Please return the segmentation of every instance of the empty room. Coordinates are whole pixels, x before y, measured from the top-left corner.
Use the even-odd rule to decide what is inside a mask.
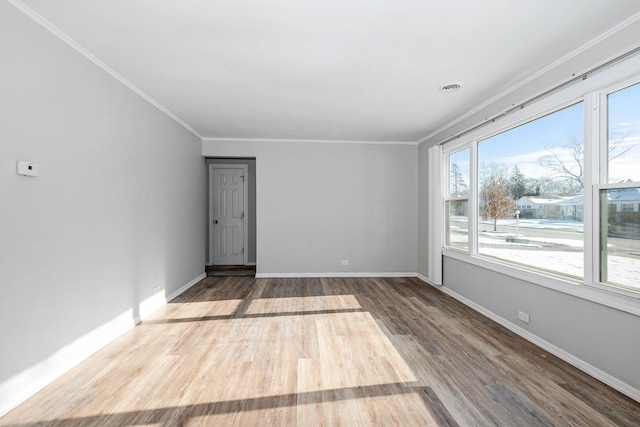
[[[0,2],[0,356],[0,426],[297,426],[320,425],[367,426],[640,426],[640,4],[637,0],[335,1],[4,0]]]

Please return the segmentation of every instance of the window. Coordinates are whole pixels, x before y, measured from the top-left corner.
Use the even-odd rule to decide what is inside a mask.
[[[478,147],[478,214],[478,254],[579,278],[583,276],[584,255],[582,206],[583,202],[583,108],[581,103],[561,110],[479,142]],[[531,210],[531,202],[535,202],[537,209]]]
[[[448,196],[446,202],[446,212],[445,219],[446,223],[445,244],[450,247],[467,250],[469,246],[468,223],[468,217],[469,175],[469,150],[468,148],[449,155],[448,170]]]
[[[625,297],[640,298],[640,157],[640,72],[634,81],[606,90],[596,84],[561,90],[544,101],[513,113],[513,118],[487,124],[442,147],[448,171],[444,204],[445,254],[465,261],[572,294],[590,297],[595,301],[619,307],[625,306],[626,302],[616,305],[611,298]]]

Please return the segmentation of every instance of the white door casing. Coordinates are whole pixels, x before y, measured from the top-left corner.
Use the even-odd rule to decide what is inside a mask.
[[[246,238],[246,228],[247,218],[245,213],[247,190],[246,186],[248,165],[227,164],[229,165],[213,164],[209,166],[210,190],[210,236],[209,243],[210,263],[214,265],[243,265],[247,263]]]

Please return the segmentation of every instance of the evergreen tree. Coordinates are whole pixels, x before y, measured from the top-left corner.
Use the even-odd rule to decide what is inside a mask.
[[[453,197],[461,197],[468,196],[468,186],[465,181],[462,173],[456,161],[451,164],[450,177],[450,195]]]
[[[512,170],[509,181],[509,191],[513,199],[517,201],[519,199],[527,193],[527,180],[523,174],[522,174],[517,165],[515,165]]]

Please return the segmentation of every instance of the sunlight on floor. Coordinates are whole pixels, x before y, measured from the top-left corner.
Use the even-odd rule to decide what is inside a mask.
[[[419,394],[405,386],[416,381],[414,374],[371,314],[362,310],[354,294],[290,298],[267,298],[248,300],[231,300],[172,303],[143,323],[151,327],[138,334],[136,344],[118,353],[112,360],[103,360],[104,366],[82,385],[91,395],[92,403],[84,406],[82,395],[77,393],[67,408],[52,408],[46,419],[27,416],[30,422],[46,422],[63,417],[70,426],[115,421],[140,425],[168,425],[175,413],[184,413],[179,421],[194,425],[258,425],[266,419],[270,425],[333,423],[342,425],[383,424],[422,425],[431,423],[431,414]],[[63,383],[56,393],[63,393],[66,387]]]

